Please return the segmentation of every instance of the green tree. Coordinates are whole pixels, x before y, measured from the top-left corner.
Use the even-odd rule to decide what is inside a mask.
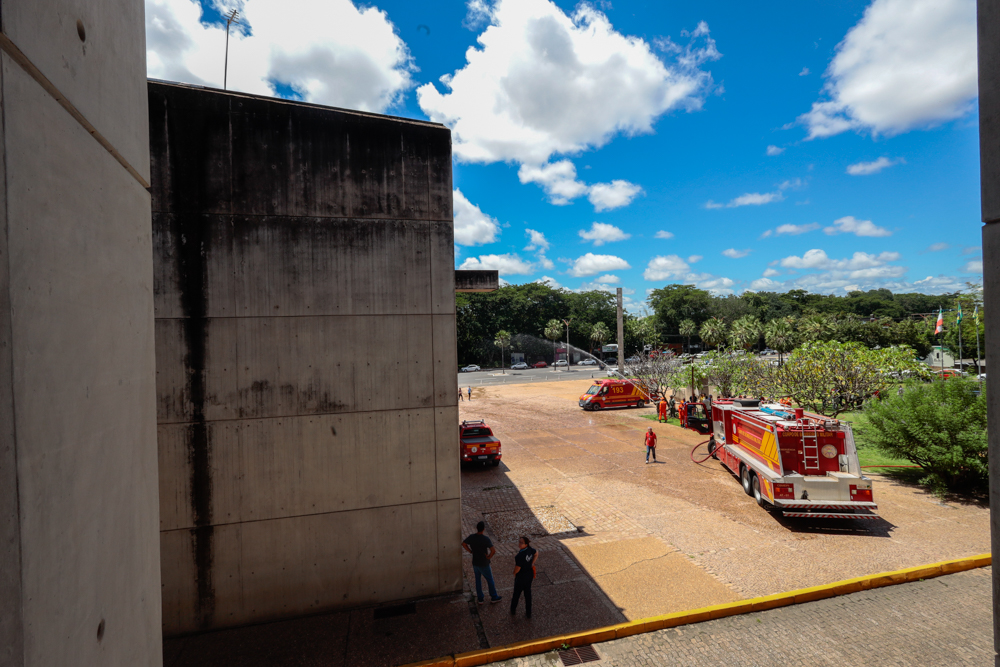
[[[685,337],[687,342],[687,351],[690,352],[690,342],[691,336],[697,334],[697,326],[693,320],[689,319],[686,319],[680,322],[678,329],[679,334]]]
[[[662,330],[668,334],[677,333],[680,322],[686,319],[691,319],[698,325],[710,317],[710,311],[713,298],[709,292],[697,288],[691,285],[668,285],[662,288],[654,289],[649,295],[648,302],[654,313]]]
[[[759,320],[750,314],[735,321],[729,331],[729,340],[735,348],[748,349],[758,343],[762,330],[762,326]]]
[[[796,341],[795,333],[791,324],[787,319],[777,319],[768,322],[764,329],[765,340],[767,345],[779,353],[779,367],[783,362],[783,355],[793,349]]]
[[[558,319],[550,319],[545,326],[544,333],[545,337],[552,341],[553,345],[553,364],[557,360],[556,353],[556,342],[561,336],[563,329],[563,322]]]
[[[511,334],[505,330],[500,330],[496,335],[494,342],[496,346],[501,349],[501,367],[503,373],[504,371],[504,361],[503,352],[506,347],[510,346],[511,340]]]
[[[893,457],[904,458],[923,467],[927,475],[922,481],[936,491],[987,492],[989,478],[988,459],[986,394],[978,391],[978,382],[963,378],[951,378],[926,384],[910,383],[901,395],[891,394],[885,400],[868,402],[864,410],[864,417],[859,430],[866,441]]]
[[[706,345],[717,348],[728,339],[728,328],[725,322],[718,318],[711,318],[702,324],[699,331],[699,336]]]
[[[600,351],[604,344],[611,336],[611,332],[603,322],[599,322],[591,327],[590,339],[592,343],[592,351],[595,347]]]

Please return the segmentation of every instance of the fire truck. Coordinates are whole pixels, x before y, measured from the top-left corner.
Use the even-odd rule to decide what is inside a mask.
[[[476,462],[486,465],[499,466],[502,456],[500,440],[494,435],[490,427],[482,420],[463,420],[460,425],[460,461],[469,463]]]
[[[650,401],[650,392],[638,381],[626,379],[607,379],[603,380],[596,380],[586,393],[580,396],[579,406],[585,410],[599,410],[604,408],[633,406],[641,408]]]
[[[680,408],[681,423],[690,429],[711,437],[707,443],[710,457],[717,459],[741,481],[744,491],[765,509],[779,511],[786,517],[850,519],[878,519],[877,506],[873,500],[871,480],[862,474],[850,424],[780,404],[760,404],[758,400],[722,399],[711,403],[711,415],[707,414],[705,404],[685,403]]]

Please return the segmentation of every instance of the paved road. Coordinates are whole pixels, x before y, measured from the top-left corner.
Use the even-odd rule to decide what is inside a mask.
[[[993,664],[991,612],[991,569],[984,568],[924,581],[892,586],[830,599],[654,632],[594,645],[602,660],[597,665],[617,666],[678,665],[694,667],[724,665],[785,666],[789,665],[870,666],[976,665],[982,667]],[[496,663],[505,667],[550,667],[562,664],[554,652]]]
[[[607,377],[607,371],[594,366],[573,366],[568,369],[562,368],[556,370],[552,368],[520,370],[514,371],[507,369],[503,372],[499,369],[490,369],[479,372],[459,373],[457,377],[458,385],[462,387],[474,387],[505,384],[515,384],[560,381],[588,379],[592,377],[595,379]]]

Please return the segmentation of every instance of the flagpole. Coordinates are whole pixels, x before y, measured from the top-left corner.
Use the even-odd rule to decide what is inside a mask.
[[[977,305],[974,312],[974,322],[976,331],[977,353],[976,361],[977,379],[981,389],[982,385],[980,361],[980,345],[979,326],[978,305]]]

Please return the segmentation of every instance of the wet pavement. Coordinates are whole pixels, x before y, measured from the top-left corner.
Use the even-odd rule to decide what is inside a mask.
[[[470,555],[464,557],[465,593],[421,601],[393,616],[381,618],[370,608],[165,641],[165,667],[224,665],[393,665],[522,640],[588,629],[638,618],[827,583],[857,576],[989,552],[989,512],[986,506],[941,501],[921,489],[872,474],[882,521],[800,521],[774,517],[757,506],[735,479],[714,460],[700,465],[691,462],[688,452],[703,438],[691,432],[645,419],[652,408],[582,412],[576,401],[593,380],[473,387],[472,400],[459,403],[461,419],[486,419],[503,443],[503,463],[498,467],[463,469],[463,532],[468,535],[482,519],[498,549],[492,565],[502,603],[475,605]],[[540,553],[532,619],[509,615],[513,562],[518,535],[527,535]],[[643,432],[651,424],[659,435],[658,463],[644,464]],[[746,660],[739,664],[773,664]]]

